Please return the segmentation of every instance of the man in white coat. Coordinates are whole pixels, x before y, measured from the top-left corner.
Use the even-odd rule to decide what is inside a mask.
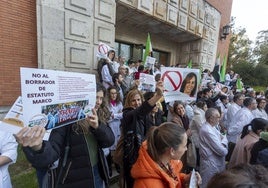
[[[214,108],[210,108],[206,111],[205,115],[206,121],[200,130],[200,136],[199,134],[200,140],[200,172],[202,179],[202,183],[201,188],[206,188],[208,182],[215,174],[225,170],[225,157],[228,151],[227,146],[227,141],[226,136],[222,135],[216,128],[216,127],[219,123],[221,117],[219,111]]]
[[[241,108],[243,104],[244,99],[244,97],[245,99],[244,94],[240,93],[238,93],[234,95],[233,101],[229,107],[228,105],[227,112],[227,116],[226,120],[227,119],[226,123],[225,128],[228,129],[228,127],[231,123],[235,115]]]
[[[17,147],[18,145],[13,135],[10,134],[2,131],[0,131],[0,188],[12,188],[10,177],[8,170],[8,166],[12,163],[14,163],[16,162],[17,154]]]
[[[228,131],[228,127],[231,127],[232,125],[232,120],[236,118],[235,115],[242,107],[245,98],[244,94],[240,93],[238,93],[234,95],[233,102],[227,109],[226,119],[225,123],[225,127]],[[229,161],[231,157],[231,155],[234,149],[235,145],[235,143],[229,142],[228,145],[228,153],[226,157],[226,161]],[[229,137],[228,132],[227,134],[227,140]]]
[[[228,141],[232,143],[236,143],[238,136],[242,133],[243,127],[251,122],[254,118],[254,116],[252,112],[254,110],[257,108],[257,104],[256,99],[249,97],[245,99],[243,103],[244,105],[244,107],[242,108],[237,112],[232,120],[231,124],[228,126],[227,131],[227,135]]]

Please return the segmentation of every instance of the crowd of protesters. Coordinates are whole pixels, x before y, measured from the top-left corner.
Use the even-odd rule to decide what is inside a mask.
[[[226,74],[224,82],[217,82],[209,70],[204,70],[199,85],[196,76],[189,75],[189,79],[185,79],[183,92],[191,96],[197,96],[196,100],[188,101],[178,100],[166,103],[163,94],[165,89],[161,77],[161,68],[160,63],[156,63],[154,67],[146,68],[141,60],[130,59],[125,63],[122,57],[117,57],[114,50],[110,50],[106,58],[101,58],[98,63],[98,79],[100,83],[97,87],[97,101],[92,115],[74,124],[53,130],[48,141],[42,141],[45,129],[41,127],[25,128],[15,135],[17,142],[22,145],[27,158],[38,171],[44,171],[43,175],[39,177],[39,186],[43,187],[46,182],[47,170],[57,163],[58,167],[56,181],[57,185],[61,187],[91,187],[100,188],[109,186],[109,180],[113,175],[113,166],[120,174],[120,187],[177,187],[188,187],[193,168],[195,172],[196,182],[200,187],[206,187],[216,181],[215,177],[222,173],[230,173],[225,169],[232,169],[240,164],[268,166],[268,115],[268,106],[266,102],[268,98],[268,91],[256,92],[251,87],[237,88],[237,80],[241,81],[240,76],[231,70]],[[140,73],[153,74],[157,83],[155,92],[142,92],[138,89]],[[122,161],[114,160],[114,156],[118,152],[122,143]],[[65,149],[68,144],[70,151],[66,154]]]

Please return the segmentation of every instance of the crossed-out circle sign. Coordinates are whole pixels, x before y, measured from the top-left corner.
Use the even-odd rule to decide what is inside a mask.
[[[182,76],[180,72],[178,71],[168,71],[164,72],[164,73],[162,77],[163,83],[164,81],[165,91],[169,92],[167,91],[174,91],[178,90],[181,86],[182,82]]]
[[[98,47],[98,52],[101,54],[106,55],[107,54],[109,49],[107,45],[102,43],[102,45],[101,43]]]

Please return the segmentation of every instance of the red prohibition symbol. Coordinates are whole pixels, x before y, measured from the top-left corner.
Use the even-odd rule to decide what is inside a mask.
[[[182,83],[182,76],[180,72],[178,71],[167,71],[163,74],[162,79],[165,85],[169,84],[169,87],[167,87],[166,86],[165,91],[175,91],[179,89]]]
[[[107,54],[108,52],[108,47],[104,44],[100,44],[98,47],[98,49],[99,53],[103,54]]]

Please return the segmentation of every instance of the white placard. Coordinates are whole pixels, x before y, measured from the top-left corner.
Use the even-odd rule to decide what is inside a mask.
[[[147,56],[146,58],[145,65],[143,66],[150,68],[148,69],[152,69],[153,68],[156,61],[156,58],[150,57],[152,56]]]
[[[153,75],[146,74],[144,73],[140,73],[139,82],[139,84],[138,88],[140,91],[149,92],[155,92],[155,88],[156,84],[155,79]]]
[[[90,109],[94,108],[96,99],[96,82],[95,75],[89,74],[69,72],[41,69],[25,68],[21,68],[21,82],[22,98],[24,114],[23,116],[24,122],[24,126],[30,126],[39,125],[43,126],[47,129],[57,128],[85,118],[85,107],[88,114]]]
[[[23,107],[22,100],[21,96],[19,96],[8,112],[4,118],[2,122],[0,120],[0,127],[2,131],[8,132],[14,134],[18,133],[20,130],[20,129],[24,127],[23,116]],[[48,140],[49,136],[51,131],[49,130],[48,129],[44,137],[44,140]]]
[[[195,173],[195,169],[193,169],[192,172],[190,180],[189,188],[196,188],[197,186],[197,178]]]

